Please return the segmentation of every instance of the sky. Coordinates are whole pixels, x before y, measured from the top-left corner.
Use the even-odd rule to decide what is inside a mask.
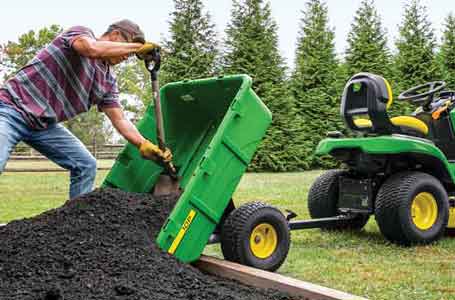
[[[96,35],[101,35],[109,24],[124,18],[132,19],[142,27],[148,39],[154,41],[159,41],[168,34],[168,24],[173,7],[173,0],[130,0],[126,1],[110,0],[79,0],[75,1],[35,0],[6,1],[2,6],[2,13],[0,19],[0,45],[10,40],[16,41],[19,35],[32,29],[36,29],[53,24],[59,24],[65,28],[75,25],[83,25],[92,29]],[[272,7],[272,14],[279,27],[279,45],[280,51],[290,67],[292,67],[302,12],[305,7],[306,0],[269,0]],[[346,40],[354,15],[360,4],[361,0],[327,0],[329,11],[329,19],[331,27],[335,28],[337,53],[341,55],[346,50]],[[375,0],[376,6],[388,33],[389,45],[393,50],[393,45],[398,35],[398,27],[401,22],[405,0]],[[455,12],[455,1],[443,0],[421,0],[428,9],[428,14],[439,42],[444,21],[449,12]],[[224,37],[224,29],[229,21],[231,9],[231,0],[203,0],[206,9],[210,14],[220,37]]]

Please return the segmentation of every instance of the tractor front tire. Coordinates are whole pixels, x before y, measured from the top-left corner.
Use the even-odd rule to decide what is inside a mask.
[[[347,171],[343,170],[329,170],[318,177],[312,185],[308,194],[308,208],[310,215],[313,219],[332,217],[339,215],[338,208],[339,184],[339,178],[342,176],[347,175]],[[368,221],[370,215],[359,214],[357,217],[351,220],[342,222],[335,225],[328,225],[321,228],[327,230],[361,230]]]
[[[449,204],[447,192],[439,181],[434,177],[426,173],[409,171],[395,174],[385,181],[378,191],[376,202],[375,217],[381,232],[390,241],[400,245],[409,246],[415,244],[427,244],[439,239],[444,233],[448,222],[449,212]]]
[[[233,211],[227,218],[222,226],[221,237],[221,248],[225,259],[245,265],[269,271],[274,271],[280,267],[286,258],[290,247],[290,235],[287,221],[284,216],[278,209],[260,202],[253,202],[241,206]]]

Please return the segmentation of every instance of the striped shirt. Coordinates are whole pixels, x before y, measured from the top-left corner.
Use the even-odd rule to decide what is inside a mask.
[[[80,55],[72,47],[75,40],[81,36],[85,36],[95,39],[93,32],[88,28],[77,26],[69,29],[58,36],[46,47],[41,50],[28,64],[19,70],[17,74],[6,82],[0,89],[0,100],[12,105],[21,113],[32,128],[37,130],[44,129],[52,124],[70,119],[81,113],[89,111],[93,105],[97,105],[99,110],[110,107],[120,107],[118,96],[118,90],[115,77],[110,66],[102,60],[88,58]]]

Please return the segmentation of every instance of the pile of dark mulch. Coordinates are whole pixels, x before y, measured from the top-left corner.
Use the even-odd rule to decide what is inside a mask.
[[[206,275],[189,265],[180,263],[172,257],[158,249],[154,242],[161,226],[175,203],[175,199],[162,198],[154,199],[151,195],[127,193],[112,189],[100,189],[74,200],[60,208],[52,210],[34,218],[13,222],[0,229],[0,299],[34,300],[101,299],[117,300],[162,299],[249,299],[290,299],[285,295],[272,291],[261,290],[241,285],[235,282]]]

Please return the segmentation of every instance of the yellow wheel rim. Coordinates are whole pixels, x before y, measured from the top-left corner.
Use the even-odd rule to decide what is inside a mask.
[[[261,223],[254,228],[251,234],[250,239],[250,247],[253,255],[259,258],[264,259],[269,257],[273,254],[276,249],[278,242],[278,238],[277,233],[273,226],[267,223]]]
[[[411,209],[412,217],[414,223],[418,229],[422,230],[426,230],[432,227],[436,221],[438,214],[438,208],[437,203],[433,195],[427,192],[422,192],[417,195],[413,200]]]

